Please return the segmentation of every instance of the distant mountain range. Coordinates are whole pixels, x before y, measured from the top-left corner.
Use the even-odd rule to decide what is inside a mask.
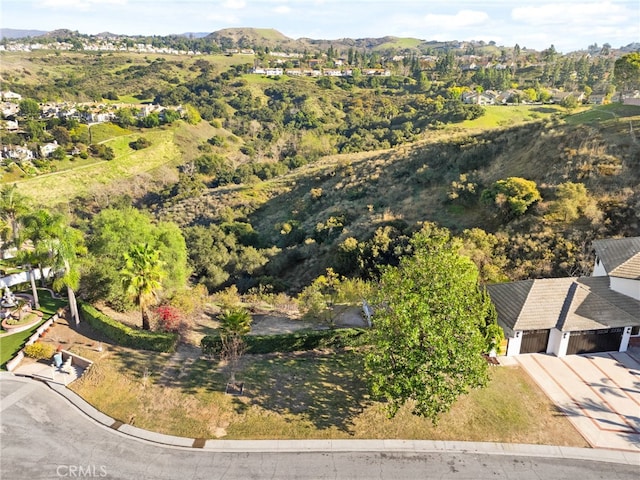
[[[46,31],[36,30],[13,29],[8,28],[0,28],[0,38],[15,39],[23,38],[28,37],[32,37],[41,36],[49,32]]]
[[[352,47],[357,49],[374,50],[387,48],[410,49],[432,48],[437,49],[445,47],[455,46],[461,43],[470,43],[479,44],[489,48],[493,45],[482,42],[459,42],[454,40],[447,42],[426,41],[414,38],[402,38],[390,36],[375,38],[314,39],[306,38],[293,39],[274,29],[254,28],[228,28],[212,32],[189,32],[164,36],[171,37],[185,37],[193,39],[209,39],[226,48],[236,47],[245,48],[250,48],[257,45],[272,49],[277,48],[296,50],[303,50],[307,48],[314,50],[318,49],[325,50],[332,46],[336,48],[347,48]],[[59,29],[51,31],[0,28],[0,38],[13,39],[44,36],[53,38],[60,37],[90,36],[115,39],[122,38],[148,37],[148,35],[124,35],[105,32],[95,35],[87,35],[66,29]],[[621,53],[632,52],[640,50],[640,43],[635,43],[617,48]]]

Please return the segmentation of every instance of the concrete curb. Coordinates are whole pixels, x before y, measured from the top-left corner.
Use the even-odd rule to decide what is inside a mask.
[[[353,440],[345,439],[323,440],[235,440],[197,439],[160,434],[125,424],[102,413],[89,404],[74,392],[60,384],[39,381],[25,377],[16,376],[8,372],[0,372],[0,381],[16,381],[26,383],[36,382],[46,385],[52,390],[63,397],[80,412],[90,420],[118,434],[144,442],[167,448],[198,450],[205,452],[228,453],[248,452],[257,453],[332,452],[379,452],[414,453],[419,454],[445,452],[450,453],[557,458],[623,464],[640,466],[640,452],[616,450],[540,445],[481,442],[414,440]]]

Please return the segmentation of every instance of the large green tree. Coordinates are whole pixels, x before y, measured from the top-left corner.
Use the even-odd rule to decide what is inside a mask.
[[[640,89],[640,52],[634,52],[623,56],[616,60],[614,66],[614,74],[615,82],[619,87],[621,92],[627,91],[635,89]]]
[[[483,191],[481,195],[481,200],[486,204],[497,210],[506,221],[522,215],[535,203],[542,199],[535,182],[530,180],[518,177],[509,177],[509,178],[497,181],[488,188]]]
[[[108,301],[115,309],[124,310],[131,308],[131,303],[127,304],[122,284],[119,280],[119,272],[122,267],[123,255],[128,252],[133,245],[146,243],[158,251],[166,264],[165,269],[167,273],[162,282],[164,291],[169,292],[184,287],[189,276],[187,265],[187,251],[185,241],[178,226],[171,222],[162,222],[154,223],[150,216],[131,207],[121,209],[111,208],[103,210],[92,219],[87,242],[91,256],[86,278],[83,279],[83,286],[87,288],[86,295],[93,300],[102,299]]]
[[[150,326],[148,308],[156,303],[157,295],[162,288],[162,280],[165,275],[163,267],[164,263],[160,258],[160,251],[146,244],[135,244],[124,255],[124,259],[125,263],[124,268],[120,271],[122,282],[126,292],[133,300],[140,310],[142,319],[142,328],[145,330],[150,330]]]
[[[401,259],[399,267],[384,267],[374,302],[375,307],[371,347],[365,357],[365,364],[373,395],[388,400],[389,413],[393,416],[403,404],[408,403],[414,414],[430,418],[435,424],[439,415],[447,411],[458,397],[473,388],[483,386],[487,380],[487,365],[482,355],[487,346],[482,331],[492,313],[492,304],[478,286],[478,270],[471,260],[459,254],[460,244],[452,239],[448,231],[428,224],[412,238],[413,255]]]

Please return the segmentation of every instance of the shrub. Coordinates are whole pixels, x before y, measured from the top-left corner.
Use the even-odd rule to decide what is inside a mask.
[[[141,137],[136,140],[132,142],[129,143],[130,148],[134,149],[135,150],[140,150],[148,147],[152,144],[151,143],[147,138]]]
[[[153,310],[157,318],[157,329],[162,332],[180,333],[186,329],[186,325],[184,321],[182,312],[177,308],[171,305],[162,305]]]
[[[48,359],[52,357],[55,352],[55,348],[51,344],[47,344],[40,342],[36,342],[30,345],[29,345],[24,348],[24,353],[29,357],[36,359]]]
[[[132,328],[121,323],[109,317],[101,312],[91,305],[80,302],[79,305],[83,319],[96,330],[104,334],[116,343],[123,346],[131,348],[162,352],[171,352],[175,350],[175,346],[177,342],[178,335],[174,333],[153,332]]]
[[[248,335],[243,338],[247,347],[246,353],[251,354],[281,353],[312,350],[318,348],[343,348],[347,346],[355,346],[363,344],[365,340],[364,329],[342,329],[303,331],[278,335]],[[204,337],[201,342],[202,354],[213,355],[219,355],[222,350],[222,342],[219,335],[210,335]]]

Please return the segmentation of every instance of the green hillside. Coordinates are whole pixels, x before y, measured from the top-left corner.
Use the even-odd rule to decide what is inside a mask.
[[[614,118],[594,124],[576,124],[576,118],[569,117],[570,122],[549,120],[475,133],[437,134],[428,140],[390,150],[328,157],[275,179],[250,185],[228,186],[209,190],[200,197],[165,206],[159,212],[159,216],[187,225],[221,221],[221,212],[234,212],[234,221],[249,223],[258,234],[263,245],[278,245],[283,249],[273,262],[273,271],[283,275],[291,286],[304,285],[331,266],[335,266],[341,247],[349,237],[366,242],[380,227],[392,227],[398,234],[413,230],[419,222],[435,221],[459,233],[466,229],[478,227],[490,232],[527,232],[558,239],[555,235],[587,239],[597,235],[640,234],[639,220],[632,205],[640,206],[640,145],[629,129],[640,130],[640,107],[623,121]],[[498,180],[514,176],[536,181],[544,200],[532,214],[506,225],[480,204],[478,196],[465,204],[450,201],[448,197],[452,182],[459,179],[460,174],[468,174],[477,185],[477,192]],[[603,214],[601,223],[594,224],[585,218],[572,222],[552,222],[545,216],[554,199],[556,186],[567,181],[583,183]]]
[[[215,129],[203,122],[196,127],[180,122],[177,125],[163,129],[152,130],[141,133],[135,132],[111,137],[103,142],[114,149],[117,158],[110,161],[99,160],[82,166],[22,180],[16,182],[18,189],[35,203],[45,207],[67,202],[78,197],[90,197],[110,191],[118,192],[118,187],[122,187],[123,183],[139,177],[149,181],[156,179],[160,181],[167,172],[157,170],[163,166],[175,167],[194,156],[193,145],[201,142],[212,135]],[[145,149],[135,151],[129,147],[129,143],[142,136],[151,142],[151,146]]]

